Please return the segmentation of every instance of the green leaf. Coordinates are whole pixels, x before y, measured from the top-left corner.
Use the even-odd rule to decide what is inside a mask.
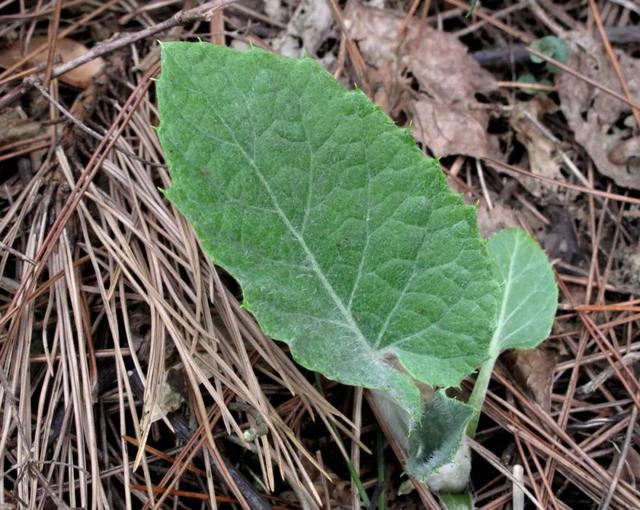
[[[495,362],[502,351],[512,348],[534,348],[546,338],[550,333],[558,303],[558,290],[551,267],[544,252],[534,240],[522,229],[509,229],[498,232],[489,240],[489,252],[495,264],[496,274],[502,286],[502,298],[498,314],[497,325],[489,347],[489,357],[482,365],[468,403],[476,410],[468,428],[467,435],[474,436]]]
[[[547,55],[562,63],[566,63],[568,61],[569,49],[565,41],[555,36],[550,35],[534,40],[530,45],[531,48]],[[545,60],[535,55],[530,55],[531,61],[537,64],[545,62]],[[548,72],[555,73],[561,70],[552,64],[547,64]]]
[[[458,492],[464,489],[468,481],[471,466],[469,449],[465,442],[465,433],[468,424],[473,415],[473,410],[470,406],[449,397],[442,390],[434,392],[426,401],[423,413],[418,423],[412,423],[409,414],[399,406],[397,402],[386,393],[373,390],[370,395],[377,414],[385,423],[385,429],[389,431],[407,455],[406,470],[421,482],[429,485],[432,490],[438,491],[442,490]]]
[[[408,131],[400,129],[359,91],[347,91],[312,59],[290,60],[253,48],[244,53],[204,43],[166,43],[162,45],[162,72],[157,88],[161,124],[159,134],[173,182],[166,195],[191,222],[209,256],[238,280],[244,292],[244,306],[253,313],[266,334],[288,343],[297,362],[340,382],[388,391],[417,421],[421,411],[420,395],[410,376],[432,385],[453,386],[487,357],[499,292],[484,243],[477,231],[475,210],[449,189],[436,161],[423,157]]]
[[[497,233],[489,240],[489,252],[496,265],[500,280],[503,282],[503,295],[498,317],[497,327],[492,340],[490,353],[493,357],[506,349],[515,348],[525,349],[537,347],[550,333],[558,303],[558,290],[552,269],[544,252],[534,240],[522,229],[507,229]]]
[[[549,80],[545,79],[539,81],[532,75],[528,73],[524,73],[518,77],[517,82],[525,84],[532,84],[553,85]],[[541,92],[541,90],[533,88],[523,88],[522,91],[527,94],[531,95],[535,95]]]
[[[459,492],[466,488],[471,470],[470,453],[464,442],[467,426],[473,415],[473,410],[470,406],[450,398],[442,390],[435,393],[432,398],[427,401],[422,419],[418,426],[409,435],[410,446],[409,448],[410,456],[407,463],[407,470],[420,480],[425,481],[434,491]]]
[[[470,471],[470,464],[467,454],[468,448],[464,442],[465,429],[471,437],[475,433],[493,368],[498,357],[505,349],[518,348],[533,348],[547,338],[551,330],[558,302],[558,290],[551,267],[545,254],[535,241],[522,229],[508,229],[496,233],[490,240],[488,245],[489,253],[495,265],[496,277],[501,284],[502,297],[496,327],[488,351],[489,357],[483,364],[477,378],[468,406],[446,397],[440,391],[428,402],[422,420],[410,435],[408,470],[435,490],[450,493],[449,503],[467,501],[451,494],[462,491],[467,484]]]

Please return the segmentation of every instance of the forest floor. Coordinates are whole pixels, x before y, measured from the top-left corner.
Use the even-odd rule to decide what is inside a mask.
[[[640,509],[639,363],[640,357],[640,5],[633,0],[483,1],[467,17],[468,3],[461,0],[229,0],[224,2],[108,0],[0,1],[0,508],[241,508],[440,508],[428,488],[407,477],[367,403],[366,392],[329,381],[294,364],[285,346],[266,337],[244,307],[238,284],[206,258],[190,226],[160,193],[171,183],[154,127],[159,125],[153,79],[159,75],[159,41],[203,40],[242,49],[252,44],[290,57],[312,56],[348,88],[359,87],[400,126],[411,127],[420,149],[439,159],[450,185],[478,208],[479,224],[485,238],[504,226],[521,226],[537,239],[553,262],[561,298],[551,336],[535,350],[506,352],[496,367],[473,448],[472,490],[477,508]],[[463,382],[464,392],[473,386],[473,375]]]

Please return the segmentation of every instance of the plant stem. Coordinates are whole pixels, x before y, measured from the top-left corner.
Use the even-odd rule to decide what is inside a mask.
[[[381,489],[379,492],[377,506],[378,510],[386,510],[385,479],[385,464],[384,449],[385,445],[383,433],[379,428],[377,434],[377,453],[377,471],[378,485]]]
[[[469,399],[467,403],[473,408],[474,414],[471,419],[467,428],[467,435],[472,438],[475,436],[481,412],[488,388],[497,357],[498,356],[492,356],[483,363],[479,371],[476,381]]]
[[[438,495],[443,508],[446,510],[474,510],[473,499],[470,492],[468,490],[459,494],[439,493]]]

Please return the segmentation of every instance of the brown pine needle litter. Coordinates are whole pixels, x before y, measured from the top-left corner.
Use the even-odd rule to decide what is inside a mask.
[[[159,41],[200,39],[241,48],[251,44],[296,58],[305,54],[317,59],[347,87],[359,86],[400,125],[409,126],[427,155],[439,157],[451,185],[479,208],[479,224],[485,236],[504,226],[523,226],[541,243],[553,261],[562,297],[551,338],[531,353],[508,353],[497,366],[473,448],[472,491],[477,508],[589,508],[640,508],[640,431],[637,420],[640,403],[640,132],[640,10],[629,0],[486,2],[465,18],[469,3],[461,0],[332,0],[319,6],[314,0],[110,1],[69,0],[31,1],[3,0],[0,9],[0,508],[145,508],[363,508],[363,489],[372,508],[440,508],[437,494],[402,473],[403,450],[378,423],[366,392],[317,377],[294,363],[284,346],[266,337],[242,305],[242,293],[231,277],[206,259],[190,226],[162,195],[170,183],[155,129],[158,123],[153,82],[159,71]],[[565,60],[528,46],[550,34],[565,42],[569,54]],[[463,382],[463,394],[473,386],[472,376]]]

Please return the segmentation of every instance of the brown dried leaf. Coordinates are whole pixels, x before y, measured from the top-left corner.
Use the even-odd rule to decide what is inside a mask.
[[[157,391],[157,398],[152,407],[149,419],[151,423],[165,418],[167,414],[178,410],[185,401],[185,395],[181,388],[187,384],[185,382],[176,386],[175,381],[186,378],[181,365],[178,367],[171,367],[164,372],[163,378]]]
[[[633,243],[628,246],[624,245],[619,247],[616,251],[616,264],[612,272],[611,278],[613,283],[634,293],[640,293],[640,251],[637,244]]]
[[[621,480],[631,484],[637,484],[640,479],[640,453],[632,447],[629,449],[625,458],[625,464],[621,474]],[[615,472],[620,458],[620,454],[616,449],[611,464],[608,470],[612,475]]]
[[[638,172],[639,170],[638,165],[640,165],[640,137],[636,136],[622,141],[615,145],[610,151],[608,155],[610,161],[617,165],[629,165],[634,167],[634,171]]]
[[[477,217],[478,225],[481,235],[487,239],[501,229],[517,227],[519,224],[512,208],[504,205],[500,202],[495,202],[492,209],[485,206],[479,207]]]
[[[522,350],[511,350],[504,353],[502,359],[508,369],[513,375],[519,385],[523,387],[544,410],[549,411],[551,406],[551,392],[553,381],[553,375],[557,359],[557,352],[546,342],[534,349]]]
[[[466,47],[453,35],[432,29],[414,20],[407,25],[405,37],[399,38],[398,33],[402,26],[404,13],[364,6],[353,0],[345,11],[345,21],[351,38],[358,42],[362,55],[371,67],[369,79],[375,90],[383,87],[385,100],[389,105],[387,111],[392,111],[408,95],[411,74],[419,85],[419,99],[410,101],[406,112],[412,117],[415,136],[420,139],[439,157],[455,154],[483,157],[491,154],[487,133],[489,115],[478,103],[475,94],[495,90],[495,82],[492,76],[484,70],[468,55]],[[378,98],[380,93],[376,91],[374,95]]]
[[[105,63],[101,56],[70,71],[61,76],[60,80],[65,83],[74,87],[83,89],[91,85],[93,78],[101,72]],[[67,62],[76,58],[87,52],[88,48],[82,44],[70,39],[64,38],[57,41],[54,58],[59,58],[60,63]],[[8,68],[17,62],[22,59],[21,46],[21,42],[17,41],[15,44],[0,51],[0,67]],[[44,36],[36,36],[31,39],[25,52],[29,53],[48,42],[48,37]],[[42,51],[27,63],[32,66],[36,66],[47,63],[47,51]]]
[[[280,54],[295,58],[299,58],[305,55],[315,55],[323,42],[331,33],[333,23],[333,19],[328,1],[303,0],[296,9],[295,13],[288,23],[286,31],[274,41],[274,45],[278,50]],[[326,56],[333,55],[330,51]]]
[[[555,81],[561,101],[561,108],[571,128],[574,132],[576,141],[582,145],[592,159],[600,173],[611,178],[619,185],[640,190],[640,155],[637,151],[639,141],[624,141],[633,139],[632,119],[630,109],[626,104],[615,98],[566,73],[561,73]],[[618,92],[622,93],[618,79],[601,44],[591,39],[581,39],[577,45],[578,36],[573,34],[574,41],[568,65],[588,77]],[[640,61],[621,51],[617,51],[618,58],[634,101],[640,103]]]
[[[184,366],[182,362],[176,362],[163,372],[161,381],[157,390],[156,400],[152,404],[149,419],[150,423],[163,419],[170,413],[177,410],[188,400],[189,386]],[[199,358],[196,358],[196,364],[206,379],[212,378],[214,374],[211,368]]]
[[[545,210],[545,216],[550,219],[551,226],[550,230],[546,233],[543,243],[545,250],[551,259],[560,259],[570,264],[574,262],[575,258],[581,253],[578,235],[574,223],[574,219],[571,213],[568,214],[567,207],[571,208],[573,206],[570,204],[563,207],[555,206],[547,206]]]
[[[562,181],[563,176],[560,170],[562,160],[556,149],[556,144],[537,127],[532,119],[537,120],[542,124],[542,116],[546,113],[552,113],[557,107],[547,96],[539,95],[527,102],[517,102],[512,110],[510,122],[516,134],[517,139],[527,148],[530,171],[534,174]],[[520,181],[525,188],[535,196],[540,198],[547,194],[549,190],[557,193],[557,187],[535,178],[522,177]]]
[[[438,102],[428,99],[414,102],[413,108],[414,136],[423,141],[433,152],[438,158],[453,154],[460,154],[480,158],[491,156],[491,152],[487,135],[488,115],[484,112],[470,112],[463,106]]]
[[[4,144],[27,138],[36,136],[44,133],[41,123],[30,119],[22,110],[20,107],[4,109],[0,114],[0,126],[3,126],[0,130],[0,144]]]

